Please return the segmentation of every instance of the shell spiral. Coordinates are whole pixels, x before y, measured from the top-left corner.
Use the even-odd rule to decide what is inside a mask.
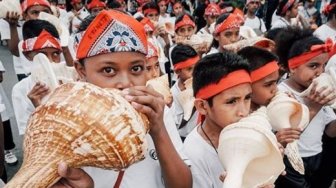
[[[148,131],[148,120],[144,115],[140,114],[122,97],[118,94],[118,90],[103,89],[87,83],[81,82],[75,82],[62,85],[54,90],[48,101],[37,108],[30,118],[29,123],[24,140],[24,161],[19,171],[6,187],[47,187],[51,185],[60,178],[57,173],[57,166],[60,161],[66,162],[69,166],[74,167],[92,166],[107,169],[121,170],[138,161],[143,159],[147,146],[145,136]]]

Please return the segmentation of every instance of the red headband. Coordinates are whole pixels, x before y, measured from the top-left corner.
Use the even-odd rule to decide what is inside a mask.
[[[325,43],[326,44],[315,45],[311,46],[311,50],[300,55],[294,57],[288,60],[288,67],[292,69],[304,64],[311,59],[323,53],[328,53],[329,57],[330,57],[336,53],[335,45],[334,44],[332,40],[333,39],[328,38]]]
[[[257,69],[251,72],[251,79],[252,83],[253,83],[261,79],[262,79],[271,74],[274,72],[279,70],[279,67],[276,61],[272,61]]]
[[[143,12],[145,16],[148,14],[153,13],[157,13],[158,14],[159,13],[157,9],[149,8],[150,9],[145,9]]]
[[[94,8],[103,7],[105,8],[106,6],[107,5],[103,2],[99,0],[92,0],[87,6],[88,10],[90,10]]]
[[[213,3],[210,3],[205,10],[205,11],[204,15],[209,16],[213,15],[218,16],[219,16],[221,12],[220,8],[217,4]]]
[[[215,26],[215,29],[214,34],[218,34],[228,29],[235,28],[239,28],[241,25],[241,19],[236,15],[231,13],[223,22]]]
[[[233,72],[232,72],[227,75],[221,79],[218,83],[214,83],[206,86],[199,90],[196,95],[196,98],[205,99],[205,100],[210,98],[216,95],[225,90],[243,83],[251,83],[251,79],[250,75],[247,71],[243,70],[238,70]]]
[[[150,32],[154,31],[155,28],[154,25],[151,20],[145,17],[139,22],[142,23],[144,27],[146,32]]]
[[[54,37],[48,32],[45,30],[43,30],[39,35],[38,37],[31,38],[24,40],[22,44],[23,52],[28,52],[42,49],[47,48],[53,48],[57,49],[61,51],[62,49],[60,43],[60,41]]]
[[[288,0],[287,2],[283,7],[281,11],[281,15],[285,14],[286,12],[289,8],[290,7],[297,1],[295,0]]]
[[[71,4],[80,3],[81,3],[81,0],[71,0]]]
[[[21,5],[22,11],[23,12],[24,12],[29,8],[33,6],[38,6],[36,5],[44,6],[48,7],[50,10],[50,3],[46,0],[24,0]]]
[[[184,25],[189,25],[195,28],[195,24],[193,20],[191,19],[190,18],[188,15],[184,15],[181,21],[177,22],[175,25],[175,31],[177,30],[181,27],[186,26]]]
[[[84,34],[76,35],[76,40],[79,40],[76,56],[78,60],[81,59],[94,56],[96,55],[109,53],[114,52],[138,52],[143,54],[147,54],[147,37],[143,25],[132,17],[119,11],[113,10],[104,10],[99,13],[86,30]]]
[[[197,56],[188,59],[184,61],[179,62],[175,64],[174,65],[174,69],[175,71],[181,69],[189,67],[197,63],[199,59],[200,59],[198,55],[195,55]]]

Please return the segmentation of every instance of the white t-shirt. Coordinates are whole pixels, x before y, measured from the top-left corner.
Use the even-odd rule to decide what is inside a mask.
[[[317,37],[323,41],[326,41],[327,38],[331,38],[335,43],[336,39],[336,30],[334,29],[333,29],[326,24],[321,25],[319,28],[317,28],[313,34]]]
[[[253,29],[256,30],[256,29],[261,31],[262,33],[266,32],[266,28],[264,23],[262,19],[261,19],[256,16],[252,19],[248,17],[245,18],[244,26],[248,26]]]
[[[120,185],[121,188],[164,188],[164,184],[161,170],[158,158],[157,157],[153,141],[149,133],[146,137],[148,144],[148,149],[145,154],[145,158],[144,160],[132,165],[126,169]],[[110,170],[104,170],[99,168],[87,167],[82,169],[84,169],[92,178],[94,182],[95,188],[100,188],[113,187],[116,181],[118,176],[118,172]],[[176,150],[187,165],[190,165],[190,161],[188,159],[185,154],[183,145],[173,121],[168,107],[166,107],[164,113],[164,123],[170,138],[171,139]]]
[[[78,16],[75,16],[73,12],[71,11],[68,12],[69,27],[70,25],[71,27],[71,29],[72,33],[76,33],[80,24],[81,24],[82,20],[83,20],[88,16],[90,15],[88,11],[84,8],[83,7],[80,11],[79,9],[80,12]]]
[[[193,181],[193,188],[222,188],[223,184],[219,178],[219,176],[225,171],[214,148],[205,141],[197,131],[197,127],[192,130],[192,131],[187,137],[184,143],[185,150],[186,154],[191,162],[191,169]]]
[[[285,19],[281,17],[280,17],[274,21],[274,24],[272,21],[272,25],[271,29],[280,28],[284,28],[292,25]]]
[[[26,59],[24,55],[21,53],[20,53],[20,57],[13,56],[14,69],[16,74],[26,74],[30,73],[30,61]],[[1,32],[1,39],[4,40],[9,40],[11,39],[10,28],[8,22],[5,21],[0,24],[1,28],[0,30]],[[23,37],[22,32],[22,27],[18,25],[17,29],[19,41],[22,41]],[[20,51],[20,47],[22,50],[22,46],[20,46],[20,42],[19,44],[19,51]]]
[[[325,106],[315,115],[315,116],[310,122],[306,128],[302,133],[298,142],[299,154],[300,152],[301,157],[310,157],[319,154],[322,150],[322,136],[324,132],[326,125],[330,123],[332,121],[336,119],[336,116],[331,107]],[[293,94],[296,99],[302,103],[303,103],[303,99],[298,95],[300,94],[288,86],[285,82],[283,82],[278,85],[279,90],[285,92],[289,92]]]
[[[188,121],[184,127],[180,128],[179,127],[182,122],[184,114],[183,108],[182,107],[182,103],[181,105],[178,99],[177,99],[181,92],[180,88],[178,86],[178,81],[172,86],[171,91],[173,98],[173,102],[171,108],[173,115],[174,120],[179,132],[180,136],[185,137],[196,127],[198,114],[196,111]]]
[[[12,106],[3,88],[1,82],[0,85],[0,96],[2,99],[2,104],[5,106],[5,110],[1,111],[1,116],[2,122],[9,120],[9,118],[13,117],[14,115],[13,111]],[[0,59],[0,73],[1,71],[3,75],[5,71],[5,69]]]

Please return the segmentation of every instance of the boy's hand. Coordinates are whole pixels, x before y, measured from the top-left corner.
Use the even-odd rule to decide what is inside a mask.
[[[129,101],[136,110],[144,114],[148,117],[150,124],[150,132],[149,132],[152,136],[161,131],[163,123],[163,115],[165,103],[162,95],[161,95],[155,91],[152,87],[148,86],[149,87],[143,86],[134,86],[136,87],[129,88],[122,91],[122,93],[125,99]]]
[[[37,82],[30,92],[29,92],[27,96],[31,101],[33,104],[35,108],[39,106],[40,105],[43,98],[44,97],[50,92],[49,88],[44,84],[39,82]]]
[[[92,178],[85,172],[81,169],[73,168],[69,168],[66,163],[62,162],[58,165],[58,172],[59,174],[62,178],[55,184],[50,188],[93,188],[94,186],[94,184]]]
[[[287,144],[293,142],[295,140],[299,139],[300,135],[302,132],[300,128],[285,128],[280,130],[276,133],[276,137],[279,143],[284,147],[286,147]]]
[[[11,25],[15,25],[15,27],[18,23],[19,17],[20,19],[20,14],[19,14],[16,12],[7,12],[5,20]]]
[[[316,85],[317,87],[317,83],[316,82],[312,82],[313,86],[311,90],[309,95],[306,97],[313,102],[314,102],[322,106],[326,105],[330,102],[336,99],[335,90],[334,88],[328,87],[323,87],[317,90]]]

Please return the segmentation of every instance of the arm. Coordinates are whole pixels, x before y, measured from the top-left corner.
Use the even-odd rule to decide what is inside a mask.
[[[4,139],[3,128],[1,116],[0,114],[0,176],[2,176],[4,168]]]
[[[19,39],[18,34],[17,27],[19,16],[19,14],[12,12],[8,12],[5,20],[9,23],[10,31],[10,35],[11,37],[9,41],[8,39],[8,46],[11,53],[16,56],[19,57],[19,52],[18,47]]]
[[[329,123],[326,127],[325,132],[327,135],[328,136],[332,138],[335,138],[336,136],[336,120],[333,120],[333,121]]]
[[[148,118],[150,122],[151,127],[149,132],[153,140],[156,150],[160,164],[164,181],[166,187],[192,187],[192,181],[191,174],[190,170],[180,157],[174,147],[172,142],[169,137],[166,129],[163,122],[164,101],[161,96],[157,93],[151,88],[146,87],[142,86],[137,87],[131,88],[123,91],[123,94],[128,101],[132,104],[134,108],[140,112],[144,113]]]
[[[62,47],[64,58],[65,56],[65,61],[67,66],[71,66],[72,68],[73,64],[73,59],[72,57],[69,49],[67,45],[66,47]]]

